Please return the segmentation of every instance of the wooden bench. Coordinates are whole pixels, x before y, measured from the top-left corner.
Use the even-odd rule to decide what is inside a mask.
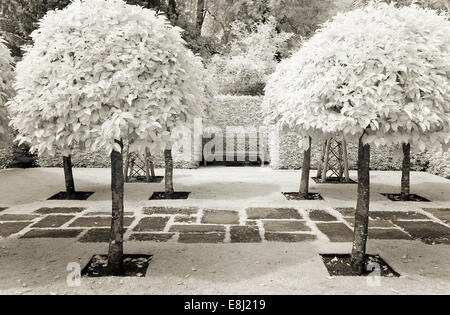
[[[210,153],[205,153],[204,149],[206,144],[215,139],[214,137],[203,137],[202,153],[204,166],[207,166],[208,162],[218,161],[233,162],[243,162],[247,163],[253,161],[257,163],[258,159],[263,167],[265,163],[265,151],[264,144],[260,144],[261,140],[258,132],[255,136],[251,137],[247,135],[234,134],[232,139],[233,143],[233,149],[227,148],[227,141],[230,141],[228,137],[223,135],[222,145],[222,149],[217,150],[217,148],[213,147]],[[238,147],[238,145],[244,143],[244,147]]]

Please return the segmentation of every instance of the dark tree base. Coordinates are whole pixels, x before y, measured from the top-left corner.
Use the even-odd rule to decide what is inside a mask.
[[[377,275],[383,277],[400,277],[400,274],[394,271],[380,256],[376,255],[366,255],[366,267],[364,273],[360,275],[354,272],[351,267],[351,254],[321,254],[322,259],[331,277],[332,276],[366,276]],[[370,263],[378,264],[379,268],[379,273],[373,268],[368,269],[368,264],[372,264]],[[376,272],[373,275],[372,272]]]
[[[0,212],[1,212],[7,209],[6,207],[0,207]]]
[[[95,192],[80,192],[76,191],[74,195],[69,198],[67,198],[67,193],[65,192],[60,192],[54,195],[47,199],[48,200],[86,200]]]
[[[167,198],[165,192],[154,192],[150,198],[148,199],[151,200],[184,200],[189,198],[190,192],[174,192],[172,198]]]
[[[286,197],[287,200],[323,200],[323,197],[318,193],[310,193],[306,196],[303,195],[298,192],[285,192],[281,193]]]
[[[350,178],[348,182],[345,182],[345,178],[332,177],[328,177],[326,180],[326,183],[322,183],[321,180],[321,178],[316,177],[312,177],[312,178],[316,184],[356,184],[358,183]]]
[[[127,182],[128,183],[161,183],[164,178],[164,176],[159,176],[151,177],[149,182],[145,176],[139,176],[137,177],[129,178]]]
[[[81,272],[81,277],[108,277],[112,276],[129,277],[145,277],[148,267],[152,257],[151,255],[143,255],[138,254],[134,255],[123,255],[123,273],[120,275],[112,275],[107,265],[107,255],[94,255],[89,262],[83,269]]]
[[[382,193],[382,195],[386,197],[390,200],[396,202],[400,201],[415,202],[431,202],[431,201],[421,196],[414,194],[410,194],[409,196],[409,200],[402,200],[401,198],[401,194],[392,194]]]

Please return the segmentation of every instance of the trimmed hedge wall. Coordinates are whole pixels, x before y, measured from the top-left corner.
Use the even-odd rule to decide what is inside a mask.
[[[263,97],[259,96],[217,96],[209,108],[210,116],[203,121],[203,128],[213,125],[222,128],[224,133],[227,126],[258,127],[263,124],[263,118],[261,112],[261,106]],[[298,145],[300,138],[297,134],[283,134],[277,137],[277,133],[272,130],[269,134],[268,141],[271,158],[271,166],[275,169],[301,169],[303,153]],[[435,152],[411,153],[411,166],[414,171],[426,171],[443,177],[450,178],[450,153]],[[394,159],[394,147],[373,147],[371,151],[371,170],[400,170],[402,161]],[[104,152],[76,152],[72,157],[73,167],[102,168],[110,167],[110,157]],[[62,157],[48,157],[42,156],[38,158],[37,164],[42,167],[62,167]],[[8,167],[14,155],[11,147],[0,149],[0,168]],[[350,169],[356,169],[357,153],[357,143],[348,142],[349,165]],[[311,168],[315,168],[320,157],[321,145],[313,140]],[[199,163],[192,160],[192,162],[175,162],[175,168],[197,168]],[[164,166],[163,153],[155,152],[154,157],[155,167],[160,168]]]

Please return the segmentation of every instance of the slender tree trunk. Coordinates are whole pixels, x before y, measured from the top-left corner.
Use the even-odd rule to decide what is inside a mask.
[[[109,247],[108,256],[108,266],[113,275],[119,275],[122,273],[123,261],[123,235],[124,231],[123,227],[124,215],[124,187],[123,164],[123,157],[121,152],[112,151],[111,156],[111,180],[112,202],[112,215]],[[123,151],[123,146],[122,141],[117,141],[121,147],[121,151]]]
[[[124,172],[123,170],[124,176],[124,181],[127,182],[128,182],[129,178],[128,177],[129,168],[130,158],[129,146],[130,145],[126,146],[125,155]]]
[[[151,178],[155,178],[156,177],[155,172],[154,164],[152,160],[152,156],[149,150],[147,148],[146,151],[147,159],[149,159],[149,165]]]
[[[66,157],[63,157],[63,164],[65,180],[66,192],[66,198],[68,199],[72,199],[75,195],[75,188],[73,175],[72,168],[71,156],[70,155]]]
[[[322,169],[324,161],[325,151],[326,147],[326,143],[325,142],[322,146],[321,154],[320,159],[318,164],[317,173],[317,179],[320,179],[322,175]]]
[[[199,37],[201,36],[202,27],[204,22],[205,14],[204,16],[205,6],[205,0],[197,0],[196,17],[196,36]]]
[[[344,134],[342,137],[343,154],[342,158],[344,163],[344,182],[349,183],[350,181],[349,172],[348,153],[347,148],[347,144]]]
[[[164,151],[165,163],[165,194],[166,199],[172,199],[174,194],[173,181],[173,167],[172,150],[166,150]]]
[[[301,179],[300,189],[300,193],[303,197],[307,198],[309,194],[309,180],[310,174],[311,154],[311,137],[309,137],[309,147],[308,149],[304,151],[302,170]]]
[[[331,139],[330,139],[326,141],[326,144],[324,154],[324,161],[322,167],[321,183],[326,183],[327,181],[327,174],[329,161],[329,157],[330,149]]]
[[[410,155],[411,147],[410,149],[410,144],[403,144],[403,155],[402,168],[401,189],[401,200],[405,201],[409,201],[410,195],[410,174],[411,166]]]
[[[353,271],[362,274],[365,264],[366,246],[368,233],[369,215],[370,182],[370,145],[363,145],[362,138],[359,140],[358,161],[358,190],[357,203],[355,215],[355,219],[354,236],[352,252],[351,263]]]

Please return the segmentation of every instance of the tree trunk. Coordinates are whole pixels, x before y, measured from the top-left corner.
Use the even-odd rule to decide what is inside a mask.
[[[403,144],[403,155],[402,168],[401,189],[401,200],[405,201],[409,201],[410,195],[410,172],[411,168],[410,153],[411,147],[410,149],[410,144]]]
[[[362,138],[359,140],[358,161],[358,190],[357,203],[355,215],[354,235],[352,251],[351,263],[353,271],[362,274],[365,265],[366,245],[368,233],[369,215],[370,182],[370,145],[363,145]]]
[[[149,165],[151,178],[155,179],[154,178],[156,177],[155,172],[154,164],[152,160],[152,156],[149,150],[147,148],[146,150],[146,156],[148,157],[146,157],[149,161]]]
[[[124,172],[123,170],[124,176],[124,181],[127,182],[128,182],[129,178],[128,179],[129,166],[130,160],[129,162],[130,157],[129,146],[129,145],[126,146],[125,155]]]
[[[120,275],[123,270],[123,235],[124,231],[123,227],[124,215],[124,187],[123,164],[123,157],[121,152],[112,151],[111,156],[111,180],[112,202],[112,215],[109,247],[108,256],[108,266],[112,275]],[[121,151],[123,151],[123,145],[122,141],[117,141],[121,147]]]
[[[165,194],[166,199],[172,199],[174,194],[173,181],[173,166],[172,151],[170,150],[166,150],[164,151],[165,163]]]
[[[324,154],[324,161],[322,167],[321,183],[326,183],[327,181],[327,174],[329,161],[329,157],[330,149],[331,139],[330,139],[326,141],[326,142]]]
[[[349,171],[348,157],[347,144],[346,140],[344,135],[343,134],[342,139],[343,154],[342,158],[344,163],[344,181],[345,183],[349,183],[350,182]]]
[[[68,199],[72,199],[75,195],[75,188],[73,176],[72,167],[71,157],[70,155],[66,157],[63,157],[63,164],[65,180],[66,192],[66,198]]]
[[[196,17],[196,36],[199,37],[200,37],[205,16],[204,14],[205,8],[205,0],[197,0]]]
[[[311,153],[311,137],[309,137],[309,147],[308,149],[304,151],[302,170],[301,178],[300,191],[300,195],[306,198],[308,197],[309,193],[309,181],[310,173]]]

